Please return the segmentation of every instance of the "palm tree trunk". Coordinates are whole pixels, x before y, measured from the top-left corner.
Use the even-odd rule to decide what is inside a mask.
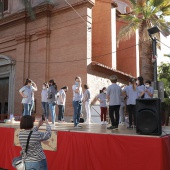
[[[143,80],[149,80],[153,81],[153,75],[154,71],[152,61],[152,45],[150,41],[146,41],[142,42],[139,42],[143,44],[141,44],[140,53],[140,60],[141,64],[140,62],[141,70],[140,68],[141,72],[140,71],[141,76],[145,79]]]
[[[147,30],[143,30],[147,28],[147,24],[145,23],[144,22],[139,30],[139,48],[140,64],[140,76],[141,76],[145,79],[143,80],[148,80],[153,81],[154,69],[152,62],[152,45],[151,41],[147,40],[144,40],[144,32]],[[148,38],[149,40],[149,36],[148,34]]]

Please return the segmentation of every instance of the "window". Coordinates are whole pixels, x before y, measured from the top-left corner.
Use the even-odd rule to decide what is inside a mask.
[[[8,2],[9,4],[8,0],[0,0],[0,12],[3,12],[8,11]]]
[[[3,7],[4,11],[8,11],[8,0],[3,0]]]

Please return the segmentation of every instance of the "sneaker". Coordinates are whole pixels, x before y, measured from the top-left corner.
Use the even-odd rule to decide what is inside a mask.
[[[104,121],[101,121],[101,124],[104,124]]]
[[[130,129],[133,129],[133,126],[131,125],[126,128]]]
[[[79,124],[76,126],[81,127],[83,127]]]
[[[109,130],[114,129],[114,127],[112,126],[106,128]]]
[[[81,128],[81,125],[77,125],[75,126],[73,127],[75,128]]]
[[[106,121],[103,123],[107,125],[109,123]]]
[[[55,129],[55,124],[51,124],[51,128],[54,129]]]

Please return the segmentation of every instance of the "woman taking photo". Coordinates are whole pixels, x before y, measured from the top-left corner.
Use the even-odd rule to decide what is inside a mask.
[[[20,128],[21,130],[19,134],[19,139],[21,147],[22,149],[21,154],[23,157],[25,153],[25,149],[27,141],[28,136],[30,133],[31,130],[32,132],[31,136],[30,138],[27,152],[25,160],[25,164],[26,170],[35,169],[33,170],[38,170],[42,169],[43,170],[47,170],[47,164],[46,157],[42,148],[41,143],[43,141],[48,140],[51,136],[51,128],[46,118],[44,122],[41,120],[39,121],[38,126],[33,127],[34,125],[32,118],[30,115],[26,115],[21,118],[20,124]],[[39,127],[44,123],[46,124],[46,132],[42,132],[38,131]]]
[[[56,103],[55,96],[57,92],[57,86],[54,80],[50,80],[49,83],[49,87],[47,93],[47,101],[49,106],[50,114],[51,112],[52,123],[52,127],[55,128],[55,119],[56,115],[55,110]]]
[[[30,79],[26,79],[24,86],[19,90],[19,92],[23,98],[22,101],[22,103],[24,107],[23,116],[26,115],[31,115],[34,104],[34,91],[37,91],[37,87],[35,83]]]

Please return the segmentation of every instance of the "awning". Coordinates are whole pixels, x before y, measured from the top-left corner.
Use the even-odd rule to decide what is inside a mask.
[[[128,84],[130,78],[136,78],[131,75],[118,70],[116,70],[110,67],[97,62],[96,61],[92,61],[91,63],[92,69],[97,71],[103,73],[107,74],[108,76],[115,75],[118,77],[118,81],[124,84]]]

